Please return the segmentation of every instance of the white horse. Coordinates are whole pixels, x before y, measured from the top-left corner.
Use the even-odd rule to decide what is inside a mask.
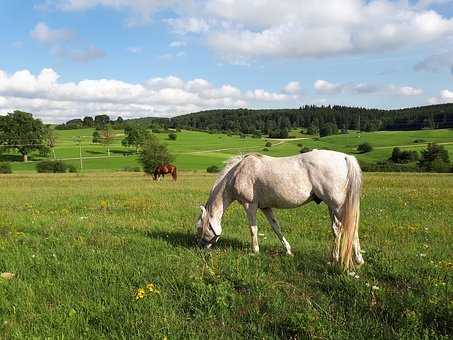
[[[221,221],[224,212],[232,202],[237,201],[243,205],[248,216],[254,253],[259,253],[257,233],[256,213],[259,208],[264,214],[284,247],[288,255],[292,255],[291,247],[283,235],[279,225],[272,212],[272,208],[295,208],[311,201],[318,203],[325,202],[329,208],[334,238],[331,254],[332,261],[341,265],[343,269],[348,270],[355,265],[360,265],[364,262],[361,254],[358,233],[361,188],[362,182],[361,170],[355,157],[343,153],[325,150],[315,150],[296,156],[276,158],[258,154],[251,154],[231,158],[215,183],[205,206],[200,206],[202,211],[197,223],[197,235],[200,244],[208,248],[218,240],[222,232]]]

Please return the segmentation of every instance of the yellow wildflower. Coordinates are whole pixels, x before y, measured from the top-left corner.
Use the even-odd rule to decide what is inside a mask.
[[[139,288],[137,291],[136,296],[136,300],[143,299],[145,296],[145,290],[143,288]]]

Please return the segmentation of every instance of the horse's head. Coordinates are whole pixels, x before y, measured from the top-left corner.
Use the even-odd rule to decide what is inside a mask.
[[[210,248],[213,244],[217,242],[221,234],[222,229],[219,223],[215,223],[210,216],[208,212],[204,206],[200,206],[201,210],[201,214],[196,224],[196,229],[198,244],[206,248]]]

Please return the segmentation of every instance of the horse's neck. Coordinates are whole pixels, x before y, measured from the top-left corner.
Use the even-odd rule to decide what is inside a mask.
[[[219,183],[212,191],[207,203],[206,208],[210,215],[211,215],[212,219],[220,223],[220,222],[225,211],[232,202],[232,198],[229,192],[223,183]]]

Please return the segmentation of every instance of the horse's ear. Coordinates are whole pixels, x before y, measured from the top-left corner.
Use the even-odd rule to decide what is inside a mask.
[[[207,212],[206,213],[206,208],[202,205],[200,205],[200,208],[202,212],[202,217],[204,217],[205,216]]]

